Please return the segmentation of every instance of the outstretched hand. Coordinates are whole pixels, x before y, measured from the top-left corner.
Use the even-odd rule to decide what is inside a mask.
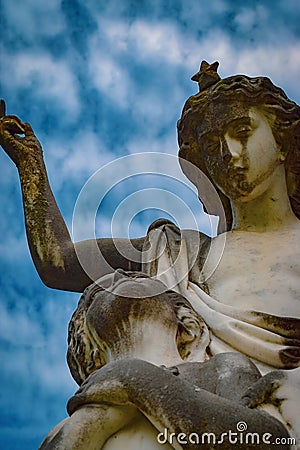
[[[17,116],[11,115],[6,115],[6,108],[5,101],[1,99],[0,104],[0,144],[4,150],[17,166],[22,159],[26,159],[27,155],[31,154],[36,156],[42,154],[42,148],[33,131],[29,123],[25,122],[23,123]]]

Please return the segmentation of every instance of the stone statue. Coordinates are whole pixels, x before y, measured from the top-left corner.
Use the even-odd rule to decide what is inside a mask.
[[[300,194],[300,107],[286,97],[283,91],[265,77],[250,78],[241,74],[221,80],[217,73],[218,63],[210,64],[203,62],[198,73],[192,78],[199,83],[200,92],[186,101],[178,127],[180,163],[184,172],[198,188],[199,196],[210,214],[218,214],[218,210],[206,206],[208,193],[199,172],[199,168],[210,179],[219,193],[226,215],[226,221],[220,221],[218,236],[212,239],[191,230],[179,230],[171,223],[161,220],[151,226],[146,237],[131,240],[118,239],[118,250],[111,239],[98,239],[97,243],[102,256],[95,279],[111,273],[111,267],[128,271],[141,271],[164,284],[167,288],[186,298],[205,323],[195,354],[196,361],[207,364],[224,353],[238,352],[251,358],[263,375],[249,388],[244,405],[250,408],[264,409],[284,423],[291,435],[300,439],[300,368],[299,240]],[[42,155],[42,149],[29,124],[3,112],[0,124],[0,144],[17,166],[21,183],[28,241],[33,260],[41,278],[46,285],[53,288],[81,292],[93,282],[82,268],[77,254],[93,263],[93,241],[72,242],[49,185]],[[81,368],[75,377],[87,390],[119,362],[115,360],[100,369],[103,362],[95,349],[89,364],[78,363]],[[209,257],[226,237],[226,244],[219,264]],[[140,260],[129,260],[131,245],[140,253]],[[72,373],[76,373],[73,358],[68,356]],[[146,416],[154,426],[153,419],[152,411]],[[150,248],[151,259],[143,258]],[[135,405],[145,414],[144,406]],[[138,361],[138,371],[142,370],[142,363]],[[168,360],[158,362],[169,365]]]
[[[288,434],[283,425],[269,414],[247,407],[248,391],[262,376],[250,359],[238,353],[225,353],[215,356],[205,363],[191,362],[208,338],[206,326],[185,298],[175,292],[167,291],[160,281],[149,278],[142,273],[117,271],[112,274],[106,275],[86,289],[70,322],[68,360],[73,376],[82,386],[69,401],[67,408],[70,416],[51,431],[42,444],[40,450],[95,449],[117,449],[146,450],[181,448],[211,448],[211,444],[217,444],[224,448],[232,448],[232,444],[223,433],[232,430],[235,434],[239,416],[247,423],[248,431],[260,435],[259,448],[266,448],[277,438],[288,438]],[[248,434],[248,444],[253,443]],[[272,437],[272,441],[267,437],[268,432]]]

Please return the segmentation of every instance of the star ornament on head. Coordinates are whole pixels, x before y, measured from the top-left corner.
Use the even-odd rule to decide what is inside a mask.
[[[199,91],[202,91],[215,84],[221,79],[217,72],[217,71],[219,64],[217,61],[211,64],[210,64],[203,60],[201,63],[199,71],[190,79],[197,82],[198,82],[199,87]]]

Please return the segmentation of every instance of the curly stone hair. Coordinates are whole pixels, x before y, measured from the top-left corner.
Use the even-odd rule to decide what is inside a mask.
[[[201,186],[197,186],[197,181],[185,163],[186,160],[196,166],[214,183],[207,170],[203,153],[198,136],[200,127],[208,132],[213,129],[214,121],[214,109],[216,105],[233,103],[242,105],[248,108],[255,107],[265,114],[273,132],[276,142],[281,146],[281,152],[286,154],[285,165],[288,192],[292,209],[297,217],[300,219],[300,107],[288,98],[282,89],[274,85],[270,79],[265,77],[257,77],[253,78],[243,75],[237,75],[220,80],[187,100],[184,106],[182,115],[177,125],[180,163],[185,174],[199,189],[201,195]],[[227,230],[232,227],[232,213],[229,199],[215,186],[220,196],[226,214]]]

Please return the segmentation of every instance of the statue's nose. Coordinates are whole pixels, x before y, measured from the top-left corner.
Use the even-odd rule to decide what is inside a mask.
[[[245,167],[245,149],[241,142],[235,139],[231,138],[227,135],[226,135],[220,139],[221,145],[221,154],[224,162],[233,166],[242,168]]]
[[[232,155],[229,149],[225,136],[220,139],[220,149],[223,160],[226,164],[229,164],[232,158]]]

